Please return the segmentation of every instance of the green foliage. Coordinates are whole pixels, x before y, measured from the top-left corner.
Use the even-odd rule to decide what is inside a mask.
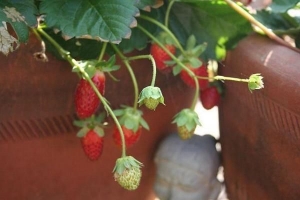
[[[293,16],[290,11],[294,11],[294,13],[298,12],[299,14],[300,10],[295,8],[296,4],[299,0],[292,0],[286,1],[280,0],[276,0],[271,4],[270,9],[267,9],[259,11],[254,17],[263,24],[267,27],[273,30],[276,34],[281,35],[287,34],[293,37],[297,37],[300,33],[300,16]]]
[[[1,1],[0,4],[0,21],[2,22],[6,22],[10,24],[14,30],[18,38],[19,42],[26,42],[28,39],[29,33],[28,26],[34,26],[37,24],[37,20],[35,15],[38,12],[33,0],[9,0],[5,1]],[[3,24],[0,25],[3,26]]]
[[[227,49],[232,48],[234,43],[244,37],[252,31],[250,24],[223,1],[183,1],[175,3],[172,11],[179,24],[175,25],[171,25],[172,30],[179,38],[183,38],[183,42],[187,41],[187,36],[194,34],[198,44],[207,43],[207,50],[202,54],[202,58],[206,60],[209,59],[220,59],[224,58]],[[174,29],[178,29],[178,26],[185,30],[179,33]],[[178,34],[183,34],[179,36]]]
[[[295,7],[298,2],[299,4],[299,0],[273,0],[271,5],[270,6],[270,7],[273,13],[274,12],[281,12],[279,13],[285,12],[289,9]]]
[[[78,0],[54,0],[50,1],[44,0],[39,1],[29,0],[8,0],[0,2],[0,20],[9,23],[15,31],[18,37],[19,42],[26,42],[29,35],[29,27],[37,26],[37,18],[38,14],[44,16],[44,24],[48,29],[48,33],[65,49],[71,53],[72,57],[85,60],[90,59],[96,59],[99,54],[102,44],[99,40],[115,43],[120,43],[118,47],[125,53],[129,52],[135,49],[141,50],[147,47],[150,41],[148,37],[139,28],[133,28],[138,24],[157,37],[162,30],[152,23],[138,17],[139,13],[145,16],[148,16],[162,23],[164,23],[168,1],[162,6],[157,9],[151,7],[151,11],[143,11],[144,8],[149,8],[158,2],[155,0],[130,0],[126,1],[120,0],[88,0],[84,1]],[[246,36],[253,31],[250,23],[242,17],[222,0],[213,0],[209,1],[197,0],[177,0],[174,4],[171,10],[168,25],[171,30],[182,45],[186,46],[187,39],[193,34],[196,39],[196,45],[207,43],[207,47],[200,57],[205,60],[212,59],[220,60],[224,58],[227,50],[235,47],[238,41]],[[295,7],[299,0],[274,0],[268,11],[264,10],[259,12],[255,17],[261,22],[279,34],[290,33],[298,39],[300,19],[296,17],[289,15],[288,10]],[[5,8],[13,8],[21,15],[15,15],[15,18],[8,17],[5,12]],[[58,34],[53,34],[52,29],[61,30]],[[51,51],[52,47],[47,44],[47,50]],[[111,50],[109,45],[107,51],[110,55]],[[64,36],[69,36],[68,40],[63,39]],[[90,38],[84,40],[82,37]]]
[[[122,38],[128,38],[131,34],[131,28],[135,23],[135,17],[139,12],[138,8],[135,5],[135,0],[129,0],[126,1],[122,0],[88,0],[84,1],[78,0],[64,0],[66,1],[56,0],[49,1],[47,0],[43,0],[40,5],[40,12],[46,15],[45,21],[47,26],[59,29],[65,35],[72,37],[79,37],[88,35],[91,38],[115,43],[119,43]]]

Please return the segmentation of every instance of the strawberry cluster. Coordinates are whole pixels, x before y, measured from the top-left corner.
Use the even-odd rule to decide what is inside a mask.
[[[154,43],[151,45],[150,52],[154,59],[158,70],[163,73],[168,73],[173,72],[173,75],[179,75],[184,84],[192,88],[198,88],[199,92],[196,92],[199,96],[198,100],[202,102],[203,107],[208,110],[219,104],[220,99],[220,95],[222,91],[219,82],[214,81],[210,81],[209,74],[209,68],[206,62],[201,57],[202,52],[206,49],[206,44],[196,45],[196,39],[193,35],[188,38],[186,49],[180,52],[179,53],[175,43],[171,39],[166,36],[166,33],[162,32],[158,36],[160,44]],[[174,122],[177,126],[177,130],[180,137],[185,140],[191,138],[193,135],[197,125],[200,125],[199,119],[197,114],[194,110],[194,104],[189,108],[184,109],[174,116],[173,124]]]

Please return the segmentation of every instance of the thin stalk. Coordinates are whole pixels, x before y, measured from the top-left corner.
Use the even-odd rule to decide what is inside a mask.
[[[85,78],[89,83],[103,104],[108,113],[110,114],[114,121],[119,131],[121,137],[122,147],[122,157],[126,157],[126,147],[124,135],[123,131],[119,122],[117,118],[113,112],[113,111],[109,105],[108,105],[107,101],[101,94],[98,90],[97,88],[86,72],[82,69],[80,68],[81,73],[82,73]]]
[[[35,29],[42,35],[57,49],[59,53],[62,57],[63,58],[67,60],[71,65],[73,65],[75,60],[70,56],[70,52],[66,51],[51,37],[42,29],[40,28]]]
[[[237,4],[231,0],[224,0],[227,4],[242,16],[251,23],[260,28],[267,36],[280,44],[285,46],[299,53],[300,51],[300,50],[292,46],[292,45],[276,35],[273,31],[269,29],[261,23],[258,21],[250,14],[243,9]]]
[[[199,87],[198,80],[193,71],[192,71],[187,67],[176,57],[165,47],[163,47],[165,46],[149,32],[146,29],[139,25],[137,25],[137,29],[138,28],[143,32],[150,38],[160,46],[173,60],[185,70],[191,75],[193,76],[195,83],[196,88],[195,89],[195,93],[193,102],[191,108],[195,108],[195,106],[197,102],[199,94]]]
[[[157,71],[156,68],[156,64],[154,59],[152,55],[138,55],[140,56],[135,56],[127,58],[129,60],[145,59],[149,59],[151,61],[153,70],[152,69],[153,74],[152,75],[151,86],[155,86],[156,76]]]
[[[244,79],[231,77],[227,77],[218,75],[217,76],[211,77],[195,76],[199,79],[210,80],[214,81],[215,80],[225,81],[226,80],[230,81],[243,82],[247,82],[248,84],[249,80],[250,79]]]
[[[227,77],[218,75],[216,76],[214,76],[213,79],[216,80],[220,80],[225,81],[226,80],[240,82],[247,82],[248,84],[249,80],[250,79],[244,79],[231,77]]]
[[[175,2],[175,0],[172,0],[168,5],[166,12],[165,19],[165,26],[168,28],[169,19],[170,13],[172,7]]]
[[[142,15],[139,17],[150,22],[156,25],[166,32],[172,39],[175,43],[176,47],[180,50],[182,54],[185,54],[185,52],[183,48],[178,40],[174,34],[165,26],[161,23],[147,16]]]
[[[108,104],[106,100],[101,94],[98,90],[97,88],[86,72],[81,68],[79,64],[75,59],[71,57],[69,52],[64,50],[61,46],[42,29],[41,28],[37,28],[37,31],[41,34],[57,49],[61,56],[65,59],[73,66],[79,66],[79,69],[83,76],[89,83],[93,89],[100,100],[103,104],[105,108],[112,117],[120,133],[122,144],[122,157],[125,157],[126,155],[126,148],[124,134],[120,124],[118,120],[112,110]]]
[[[117,47],[116,45],[112,44],[111,44],[116,53],[119,55],[126,67],[129,73],[133,83],[134,93],[134,101],[133,106],[134,110],[137,110],[138,104],[138,96],[139,91],[137,81],[134,73],[130,65],[129,61],[124,55]]]
[[[98,61],[101,61],[103,58],[106,50],[107,44],[107,42],[104,42],[102,46],[101,51],[99,56]]]

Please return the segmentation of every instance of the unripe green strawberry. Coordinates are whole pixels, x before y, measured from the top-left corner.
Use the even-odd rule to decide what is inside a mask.
[[[180,137],[185,140],[190,138],[192,137],[197,126],[197,125],[201,125],[199,121],[198,114],[193,110],[189,108],[187,108],[182,110],[174,116],[174,119],[172,123],[176,123],[177,127],[177,130]]]
[[[75,109],[78,117],[82,119],[87,118],[94,114],[98,108],[100,104],[100,100],[91,86],[88,81],[82,78],[79,82],[76,89],[75,94]],[[104,95],[105,87],[105,77],[104,73],[98,70],[97,70],[95,74],[91,79],[101,94]]]
[[[186,140],[191,138],[194,134],[196,127],[190,130],[189,131],[185,125],[177,127],[177,130],[179,135],[181,139]]]
[[[141,169],[142,164],[131,156],[126,156],[121,158],[117,159],[115,167],[113,171],[115,180],[124,188],[128,190],[133,190],[137,189],[140,183],[141,178],[142,174]]]
[[[161,91],[159,87],[150,86],[146,86],[141,92],[139,96],[139,100],[138,102],[140,106],[144,104],[147,108],[151,110],[155,110],[159,103],[165,104],[164,103],[164,98]]]
[[[140,183],[141,178],[142,174],[142,173],[139,167],[133,167],[129,169],[125,169],[122,173],[123,174],[114,173],[114,177],[117,182],[124,188],[128,190],[133,190],[137,189]]]

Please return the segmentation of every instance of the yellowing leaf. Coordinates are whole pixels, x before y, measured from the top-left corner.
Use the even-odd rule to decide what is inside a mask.
[[[7,18],[12,20],[12,22],[25,22],[25,17],[20,14],[22,13],[20,13],[15,9],[17,8],[11,7],[4,6],[6,7],[3,10],[4,14],[5,13]]]
[[[17,39],[15,37],[11,36],[7,30],[5,22],[4,24],[3,22],[4,26],[0,26],[0,50],[3,54],[8,55],[8,53],[12,52],[19,47],[19,43]]]

